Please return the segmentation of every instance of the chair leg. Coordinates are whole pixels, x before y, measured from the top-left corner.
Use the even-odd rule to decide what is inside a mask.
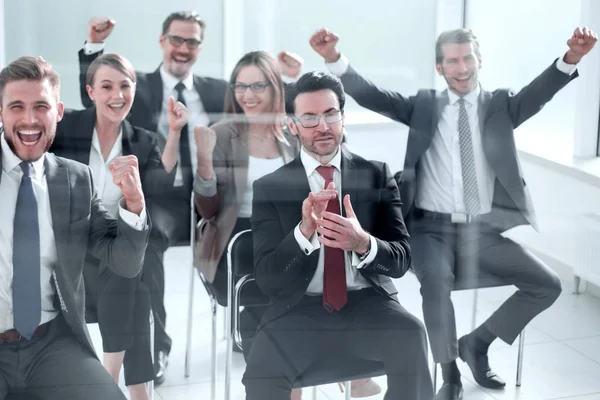
[[[189,289],[188,310],[187,331],[186,346],[184,375],[187,379],[190,375],[191,351],[192,343],[193,313],[194,287],[195,269],[192,263],[191,269],[190,284]]]
[[[345,385],[345,400],[351,400],[351,381],[346,381],[344,387]]]
[[[217,300],[213,297],[211,297],[212,326],[211,345],[211,400],[216,400],[216,392],[217,370],[217,323]]]
[[[574,276],[574,291],[573,293],[578,295],[582,292],[580,290],[581,278],[578,276]]]
[[[232,353],[233,338],[232,335],[232,317],[234,289],[233,274],[230,266],[228,266],[228,274],[227,289],[228,293],[227,300],[227,307],[225,308],[226,316],[226,327],[225,331],[226,339],[225,384],[225,389],[224,400],[230,400],[231,392],[231,375]],[[230,254],[228,254],[228,258],[230,258]]]
[[[312,398],[313,400],[317,400],[318,392],[317,386],[313,386],[312,389]]]
[[[521,386],[522,378],[523,361],[524,345],[524,338],[525,330],[523,330],[519,336],[518,353],[517,371],[516,382],[516,386],[519,387]]]
[[[478,293],[478,289],[475,289],[474,292],[473,306],[472,315],[472,319],[471,323],[472,329],[471,327],[471,332],[475,330],[477,327],[477,313]]]
[[[154,333],[154,320],[152,311],[151,310],[149,314],[150,336],[150,341],[151,357],[153,364],[154,362],[154,340],[155,342]],[[152,380],[147,383],[147,388],[149,395],[150,400],[154,400],[154,380]]]
[[[226,310],[227,312],[226,308],[222,308],[222,316],[223,328],[223,332],[222,339],[225,340],[227,336],[226,335],[226,325],[227,323]]]

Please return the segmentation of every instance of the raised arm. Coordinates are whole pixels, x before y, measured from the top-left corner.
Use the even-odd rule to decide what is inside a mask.
[[[334,33],[324,28],[314,33],[310,39],[310,45],[316,53],[322,56],[329,70],[341,79],[346,93],[350,95],[361,106],[409,126],[412,113],[412,99],[403,96],[399,93],[382,89],[360,75],[350,66],[347,58],[337,50],[337,44],[340,38]]]
[[[88,108],[93,106],[93,101],[90,99],[86,89],[86,76],[88,68],[93,61],[103,53],[103,45],[104,41],[112,32],[115,25],[115,21],[109,18],[103,17],[92,17],[88,22],[88,38],[82,49],[80,49],[78,55],[80,72],[79,76],[80,90],[80,94],[83,106]]]

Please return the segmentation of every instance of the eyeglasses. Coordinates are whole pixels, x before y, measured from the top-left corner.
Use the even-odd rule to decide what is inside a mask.
[[[249,88],[254,93],[263,93],[270,84],[265,82],[256,82],[249,85],[248,85],[241,83],[236,83],[231,85],[232,88],[235,92],[240,94],[245,92]]]
[[[164,36],[169,40],[172,45],[176,47],[180,47],[183,43],[186,43],[187,48],[191,50],[194,50],[198,48],[198,46],[203,42],[194,38],[184,38],[180,36],[174,35],[168,35],[168,34]]]
[[[325,114],[309,115],[305,115],[298,117],[293,117],[293,119],[301,124],[305,128],[313,128],[318,126],[320,122],[321,118],[329,125],[334,124],[342,120],[343,112],[339,110]]]

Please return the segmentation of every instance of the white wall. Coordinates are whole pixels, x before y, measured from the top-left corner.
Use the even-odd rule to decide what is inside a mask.
[[[528,83],[557,58],[562,56],[567,49],[566,43],[581,20],[581,1],[575,0],[478,0],[467,2],[467,27],[473,30],[480,40],[483,63],[480,77],[483,87],[490,89],[506,87],[520,89]],[[568,147],[572,153],[573,136],[575,121],[576,92],[579,82],[574,81],[563,90],[535,117],[523,124],[519,130],[519,134],[535,135],[541,146],[549,145],[553,142],[561,147]]]
[[[9,62],[22,55],[41,55],[55,67],[61,76],[62,90],[62,99],[68,107],[81,108],[78,86],[78,59],[77,54],[87,37],[87,22],[91,16],[108,16],[116,20],[117,24],[113,33],[107,41],[106,51],[120,53],[130,60],[136,69],[149,72],[155,70],[161,61],[161,53],[158,41],[163,21],[170,12],[180,10],[197,10],[207,23],[204,48],[195,67],[195,71],[204,75],[222,77],[222,0],[172,0],[168,1],[156,0],[76,0],[26,0],[24,1],[6,1],[4,5],[4,20],[6,36],[5,45],[5,61]]]

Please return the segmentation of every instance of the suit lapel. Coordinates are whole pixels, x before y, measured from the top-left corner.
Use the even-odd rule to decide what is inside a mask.
[[[440,92],[436,92],[433,108],[432,116],[431,135],[431,139],[436,131],[444,109],[449,103],[448,91],[446,90]]]
[[[343,149],[342,150],[341,164],[342,182],[342,201],[346,194],[350,195],[350,199],[353,206],[357,204],[359,192],[358,184],[361,182],[359,178],[359,171],[355,164],[351,153]],[[346,211],[344,208],[342,202],[342,215],[346,217]]]
[[[52,218],[53,228],[59,261],[58,265],[62,265],[61,255],[68,255],[68,240],[70,217],[70,185],[67,168],[59,166],[54,155],[47,153],[45,160],[46,178],[50,202]]]
[[[151,115],[156,115],[161,112],[162,108],[163,96],[163,85],[159,67],[157,70],[147,75],[148,84],[151,92],[151,97],[153,101],[152,106]]]
[[[248,137],[244,134],[236,134],[231,137],[232,160],[234,164],[233,167],[233,176],[236,196],[238,201],[237,204],[241,204],[243,195],[244,194],[248,179],[248,165],[249,161],[248,146]]]
[[[487,113],[492,96],[492,94],[486,91],[482,88],[479,96],[478,103],[478,114],[479,126],[480,132],[483,138],[485,131],[484,126],[487,115]]]
[[[93,135],[96,119],[96,107],[92,107],[81,112],[81,127],[73,127],[74,131],[76,132],[77,138],[75,146],[76,146],[76,150],[73,156],[75,160],[84,164],[88,165],[90,156]]]
[[[122,152],[123,156],[130,155],[134,154],[132,147],[133,138],[134,134],[132,126],[126,120],[121,124],[122,132]]]

